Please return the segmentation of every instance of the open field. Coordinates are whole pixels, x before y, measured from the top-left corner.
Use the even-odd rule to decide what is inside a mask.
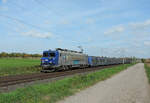
[[[115,67],[110,68],[108,69],[104,69],[99,71],[84,75],[71,77],[69,78],[64,78],[66,79],[56,81],[52,83],[48,83],[44,84],[30,86],[25,88],[18,89],[12,92],[8,93],[1,93],[0,96],[0,103],[53,103],[57,102],[57,101],[62,99],[75,93],[92,85],[93,85],[98,82],[104,80],[125,69],[134,64],[124,64],[126,65],[122,65]]]
[[[39,66],[40,64],[40,59],[31,59],[27,58],[29,59],[25,58],[0,58],[0,76],[5,76],[12,75],[21,74],[32,73],[39,72],[40,70]]]
[[[145,65],[145,70],[150,84],[150,63],[145,63],[144,67]]]

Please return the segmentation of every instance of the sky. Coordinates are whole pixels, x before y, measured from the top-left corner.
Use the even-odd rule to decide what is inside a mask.
[[[78,46],[82,46],[86,54],[94,56],[98,56],[121,57],[125,56],[128,57],[135,56],[141,58],[150,58],[150,5],[150,0],[0,0],[0,52],[14,52],[37,53],[41,53],[45,50],[59,48],[63,48],[75,50],[79,51]]]

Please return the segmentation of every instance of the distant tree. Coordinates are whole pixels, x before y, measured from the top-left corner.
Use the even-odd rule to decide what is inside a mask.
[[[145,60],[145,59],[141,59],[141,60],[144,64]]]
[[[16,53],[16,57],[20,57],[20,53]]]
[[[1,54],[0,52],[0,57],[24,57],[22,58],[31,57],[42,57],[42,55],[38,54],[34,54],[20,53],[10,53],[2,52]]]
[[[0,55],[0,57],[7,57],[8,55],[8,53],[4,52],[3,51]]]
[[[39,54],[32,54],[32,57],[41,57],[41,55]]]
[[[16,53],[11,53],[7,55],[10,57],[16,57]]]

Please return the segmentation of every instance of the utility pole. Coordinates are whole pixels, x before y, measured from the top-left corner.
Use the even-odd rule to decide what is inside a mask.
[[[124,57],[125,53],[124,55],[125,51],[125,50],[126,49],[122,48],[122,53],[123,61],[123,65],[125,61],[125,55]]]
[[[125,61],[125,55],[124,57],[125,49],[124,48],[120,48],[119,53],[120,51],[120,57],[122,58],[122,62],[124,65]]]
[[[103,56],[103,48],[101,48],[100,52],[101,50],[101,56]]]
[[[107,49],[108,48],[100,48],[100,54],[101,52],[100,56],[104,57],[108,54]]]
[[[83,50],[82,46],[78,46],[78,48],[81,50],[82,54],[84,50]]]

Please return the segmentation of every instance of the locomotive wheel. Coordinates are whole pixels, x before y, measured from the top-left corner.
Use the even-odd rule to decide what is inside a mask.
[[[65,70],[68,70],[70,68],[67,66],[65,66]]]
[[[62,66],[62,69],[63,71],[66,70],[66,66]]]

